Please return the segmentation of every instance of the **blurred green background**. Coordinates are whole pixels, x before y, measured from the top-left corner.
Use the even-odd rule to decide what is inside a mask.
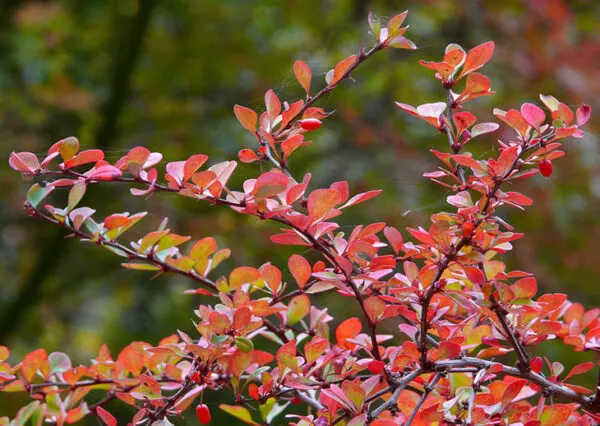
[[[54,141],[75,134],[84,148],[103,147],[113,162],[136,144],[164,153],[166,161],[184,159],[194,153],[207,153],[213,162],[234,158],[240,148],[254,143],[233,117],[232,107],[236,102],[262,111],[264,92],[271,87],[284,100],[294,101],[303,95],[292,74],[294,60],[303,59],[314,71],[313,87],[320,87],[325,73],[338,61],[369,42],[366,19],[368,10],[385,19],[408,8],[409,37],[420,47],[415,51],[383,51],[363,65],[348,81],[319,105],[336,112],[322,129],[312,134],[313,145],[294,156],[290,169],[298,177],[311,170],[315,187],[337,180],[350,180],[352,192],[381,187],[384,195],[349,211],[340,221],[347,232],[355,225],[383,220],[397,227],[427,225],[430,213],[444,208],[445,192],[420,176],[438,166],[428,149],[446,149],[446,141],[425,124],[400,112],[392,101],[417,104],[444,100],[444,93],[430,71],[418,65],[418,59],[439,60],[447,43],[455,42],[469,48],[488,40],[496,41],[496,54],[484,70],[498,94],[469,103],[482,121],[492,120],[491,107],[507,109],[528,101],[537,102],[539,93],[551,94],[573,107],[584,101],[600,112],[600,27],[600,2],[593,0],[507,0],[502,2],[445,0],[377,1],[351,0],[105,0],[25,1],[7,0],[0,3],[0,148],[5,159],[0,174],[0,344],[11,347],[13,361],[36,347],[68,352],[76,363],[87,362],[105,341],[115,354],[131,340],[155,342],[179,329],[193,333],[192,312],[200,300],[181,293],[194,285],[175,275],[151,279],[151,275],[120,269],[119,260],[106,251],[65,237],[59,229],[27,217],[21,208],[28,184],[9,168],[6,160],[11,150],[44,153]],[[526,214],[508,209],[501,214],[526,235],[506,259],[511,267],[536,273],[542,291],[564,292],[587,308],[599,306],[600,177],[599,126],[594,114],[583,140],[570,140],[565,147],[568,155],[556,163],[552,179],[537,177],[517,187],[536,201]],[[174,231],[199,237],[215,234],[221,247],[232,247],[233,255],[214,277],[237,265],[259,265],[270,260],[284,270],[290,250],[269,244],[269,237],[277,227],[173,195],[160,195],[148,200],[130,197],[123,187],[106,185],[89,190],[82,204],[97,209],[98,218],[113,212],[151,212],[130,238],[151,230],[167,215]],[[543,351],[568,365],[591,358],[555,344],[543,344]],[[12,415],[23,401],[19,395],[0,395],[0,415]],[[349,315],[340,298],[330,294],[318,301],[334,315]],[[469,148],[481,155],[496,155],[493,138],[478,138]],[[257,171],[254,165],[240,165],[232,181],[233,188]],[[121,403],[110,408],[129,420],[134,413]],[[223,419],[213,410],[216,425]],[[191,418],[176,424],[196,424]],[[64,191],[56,197],[64,203]],[[232,402],[226,394],[220,402]]]

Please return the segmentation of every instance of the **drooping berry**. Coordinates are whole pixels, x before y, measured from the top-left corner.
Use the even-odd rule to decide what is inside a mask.
[[[538,373],[538,374],[541,372],[543,365],[542,359],[538,356],[534,356],[530,361],[530,366],[533,372]]]
[[[315,118],[308,118],[301,120],[300,124],[303,129],[308,131],[315,130],[321,127],[322,123],[319,119]]]
[[[385,365],[384,362],[377,360],[373,360],[367,366],[369,371],[373,374],[378,374],[380,375],[384,373],[384,369]]]
[[[553,168],[552,164],[550,160],[545,160],[540,161],[538,165],[539,170],[543,177],[549,177],[551,176],[553,172]]]
[[[198,419],[201,424],[209,424],[211,419],[211,416],[210,411],[206,404],[199,404],[196,408],[196,414]]]
[[[462,228],[462,233],[464,238],[469,238],[473,232],[474,230],[474,225],[471,221],[467,221],[463,223]]]

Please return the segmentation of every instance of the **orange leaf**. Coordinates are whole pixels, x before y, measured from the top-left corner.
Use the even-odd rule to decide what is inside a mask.
[[[359,334],[362,328],[362,325],[359,319],[355,317],[353,317],[344,321],[337,327],[336,332],[337,345],[344,349],[353,349],[355,346],[355,344],[346,342],[348,339],[353,338]]]
[[[341,201],[340,193],[338,191],[331,189],[317,189],[309,194],[307,205],[308,211],[312,222],[315,222],[324,218],[330,211],[336,205]]]
[[[310,95],[310,90],[312,75],[312,73],[308,65],[302,61],[297,60],[294,65],[293,70],[297,80],[304,90],[306,91],[307,95]]]
[[[329,88],[335,85],[344,78],[346,77],[346,73],[351,66],[356,62],[356,55],[351,55],[351,56],[339,62],[334,69],[333,74],[333,78],[329,84]]]
[[[308,261],[303,257],[294,253],[288,260],[288,267],[292,275],[295,279],[300,289],[303,289],[305,285],[310,278],[311,274],[311,267]]]
[[[234,105],[234,112],[238,120],[242,126],[248,130],[253,133],[256,131],[257,113],[253,110],[249,108],[239,105]]]

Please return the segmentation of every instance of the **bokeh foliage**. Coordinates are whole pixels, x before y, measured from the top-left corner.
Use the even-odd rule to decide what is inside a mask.
[[[232,159],[243,145],[255,143],[239,126],[231,110],[236,102],[261,110],[264,92],[271,87],[284,100],[302,95],[290,69],[297,58],[305,61],[320,75],[367,40],[367,11],[387,17],[408,7],[412,38],[420,49],[379,53],[355,74],[355,83],[349,82],[324,100],[323,107],[337,112],[314,136],[313,145],[297,156],[290,168],[297,177],[310,170],[317,185],[337,180],[349,180],[355,191],[382,187],[384,195],[345,214],[345,227],[382,220],[398,227],[427,223],[429,214],[440,208],[444,194],[420,176],[436,164],[428,151],[447,142],[425,125],[395,109],[393,100],[417,104],[442,100],[444,96],[430,72],[416,64],[419,59],[437,60],[448,42],[456,42],[467,48],[488,40],[496,40],[496,53],[487,70],[497,95],[474,102],[491,119],[491,104],[505,109],[536,100],[539,93],[551,94],[574,105],[584,101],[600,111],[598,2],[593,0],[508,0],[500,3],[481,0],[360,1],[344,0],[192,0],[18,1],[4,1],[0,13],[0,136],[5,157],[13,150],[44,152],[53,141],[75,134],[86,148],[106,147],[109,160],[116,160],[131,147],[139,144],[164,154],[167,160],[187,158],[192,153],[208,153],[214,161]],[[104,341],[116,352],[133,340],[155,342],[178,329],[193,332],[192,311],[199,300],[182,294],[189,284],[180,277],[161,277],[151,280],[148,275],[120,269],[116,258],[94,246],[63,238],[61,231],[26,217],[21,208],[27,184],[4,163],[0,175],[0,344],[9,345],[17,357],[37,347],[68,352],[77,363],[93,356]],[[599,305],[600,178],[599,124],[589,123],[586,138],[566,145],[568,155],[556,163],[552,180],[537,178],[522,190],[536,201],[526,214],[510,212],[509,221],[525,234],[508,261],[511,267],[536,273],[542,291],[565,293],[588,308]],[[212,208],[165,194],[148,200],[133,199],[123,190],[110,186],[90,190],[87,195],[100,213],[149,211],[149,229],[167,215],[174,230],[197,237],[215,235],[221,245],[233,248],[233,256],[219,271],[239,264],[260,265],[268,260],[284,268],[289,252],[268,242],[275,228],[222,209]],[[550,344],[546,348],[568,366],[575,363],[568,348]],[[349,313],[333,294],[321,300],[333,315]],[[1,396],[0,414],[12,414],[21,401]],[[495,151],[491,138],[481,138],[473,149],[483,155]],[[253,165],[241,165],[231,186],[242,181]]]

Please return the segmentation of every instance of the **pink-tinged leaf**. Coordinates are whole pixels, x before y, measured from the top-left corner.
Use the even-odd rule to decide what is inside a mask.
[[[260,424],[252,420],[251,414],[245,407],[239,406],[232,406],[224,404],[220,404],[219,407],[220,409],[233,416],[245,423],[251,425],[256,426],[260,426]]]
[[[341,199],[339,192],[332,189],[317,189],[310,193],[308,197],[307,206],[310,218],[313,223],[324,218],[340,201]]]
[[[280,194],[282,192],[286,189],[290,179],[283,173],[276,171],[270,171],[260,175],[256,181],[252,193],[257,198],[265,198]]]
[[[292,275],[296,281],[300,289],[303,289],[305,285],[311,277],[312,270],[309,262],[302,256],[294,254],[288,259],[288,267]]]
[[[412,41],[400,35],[395,37],[390,41],[386,43],[386,46],[389,47],[401,49],[415,50],[418,47]]]
[[[540,126],[544,123],[545,119],[546,119],[544,111],[536,105],[529,103],[524,103],[521,107],[520,111],[523,118],[530,126],[534,128],[539,130]]]
[[[243,285],[253,283],[258,280],[262,278],[259,270],[255,268],[246,266],[245,266],[235,268],[230,274],[229,277],[229,286],[234,289],[238,289]]]
[[[299,60],[294,63],[293,69],[295,76],[297,80],[301,86],[305,91],[307,95],[310,95],[310,90],[312,75],[312,73],[308,65],[302,61]]]
[[[416,111],[419,116],[426,117],[431,117],[436,118],[440,117],[447,107],[447,104],[444,102],[437,102],[435,103],[429,103],[423,104],[417,107]]]
[[[375,197],[380,194],[383,190],[372,190],[367,192],[358,194],[354,196],[343,205],[339,208],[342,209],[367,201]]]
[[[461,346],[459,344],[452,342],[444,341],[440,343],[438,350],[438,359],[454,359],[460,354],[461,350]]]
[[[301,237],[293,231],[286,231],[285,233],[279,234],[274,235],[269,238],[273,243],[285,245],[298,245],[311,247],[309,246],[313,245],[306,241]]]
[[[64,162],[67,162],[73,158],[79,149],[79,142],[77,138],[73,137],[68,137],[58,142],[59,144],[59,151]]]
[[[496,123],[488,122],[486,123],[480,123],[474,126],[471,130],[471,137],[473,138],[480,135],[492,132],[498,129],[499,125]]]
[[[576,122],[577,126],[582,126],[586,124],[589,120],[591,116],[591,108],[588,104],[583,104],[577,109],[576,114]]]
[[[95,411],[97,416],[108,426],[117,426],[117,421],[115,417],[110,413],[106,410],[100,406],[97,406]]]
[[[85,164],[94,163],[104,160],[104,152],[99,149],[91,149],[80,152],[77,156],[64,163],[64,168],[68,169]]]
[[[95,213],[95,210],[88,207],[81,207],[73,210],[69,213],[69,217],[72,222],[74,228],[79,229],[83,223]]]
[[[234,112],[238,120],[243,127],[254,134],[256,130],[257,119],[258,121],[257,113],[253,110],[249,108],[239,105],[234,105]]]
[[[493,41],[490,41],[472,48],[467,54],[464,62],[462,71],[457,79],[457,80],[466,75],[481,68],[492,57],[495,45]]]
[[[252,150],[245,148],[238,152],[238,157],[241,162],[246,163],[252,163],[260,160],[260,157]]]
[[[276,118],[281,112],[281,103],[278,97],[273,91],[269,89],[265,94],[265,103],[267,110],[269,121],[272,126]]]
[[[288,305],[287,318],[287,324],[292,325],[296,324],[310,312],[310,300],[308,296],[303,294],[293,298]]]
[[[356,55],[351,55],[351,56],[339,62],[335,67],[333,71],[333,76],[329,84],[330,87],[335,85],[344,78],[346,77],[346,73],[352,66],[356,61]]]
[[[192,176],[207,160],[209,156],[202,154],[196,154],[191,156],[185,161],[183,169],[183,181],[185,182],[189,180]]]
[[[36,171],[40,169],[40,164],[38,159],[36,155],[30,152],[20,152],[18,153],[12,152],[9,157],[9,163],[10,167],[19,172],[24,173],[32,174]]]
[[[90,181],[111,181],[117,179],[121,177],[122,173],[119,169],[111,165],[104,165],[95,169],[91,175],[86,178]]]
[[[389,226],[384,228],[383,232],[385,236],[390,243],[395,254],[399,253],[403,246],[403,238],[400,232],[394,227]]]

